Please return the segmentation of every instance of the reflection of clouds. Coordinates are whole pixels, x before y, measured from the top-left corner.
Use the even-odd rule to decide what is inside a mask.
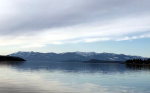
[[[62,73],[58,72],[58,73],[43,71],[21,71],[14,69],[10,67],[0,67],[0,93],[141,93],[133,90],[134,89],[130,90],[129,88],[123,87],[115,87],[101,86],[96,84],[88,83],[83,83],[79,84],[77,83],[73,83],[65,82],[60,80],[55,77],[55,74],[62,74]],[[50,73],[52,74],[45,77],[46,74],[48,74]],[[69,79],[68,75],[65,77]],[[77,85],[72,85],[75,84]]]
[[[132,88],[132,90],[126,87],[120,86],[121,87],[117,87],[111,86],[112,87],[108,86],[102,86],[94,84],[88,83],[85,84],[80,87],[83,89],[79,92],[84,93],[142,93],[138,91],[135,91],[135,89],[133,90]]]
[[[0,93],[1,93],[1,91],[4,93],[5,93],[5,89],[7,93],[7,91],[16,91],[13,93],[17,92],[15,93],[29,92],[33,93],[33,92],[37,93],[41,93],[43,90],[43,93],[50,92],[55,93],[60,92],[71,91],[71,88],[67,87],[64,87],[64,84],[60,83],[62,82],[56,81],[48,81],[43,78],[38,73],[21,71],[18,71],[14,69],[10,68],[0,68],[0,71],[2,71],[4,72],[1,72],[0,76],[0,80],[1,84],[0,87],[1,89],[0,88]]]

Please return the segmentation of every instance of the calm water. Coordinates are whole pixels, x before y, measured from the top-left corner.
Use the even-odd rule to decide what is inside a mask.
[[[62,62],[34,62],[30,61],[32,62],[26,62],[22,64],[17,64],[11,65],[1,64],[0,69],[0,93],[150,93],[150,71],[149,69],[128,67],[123,64],[99,64],[93,63],[95,64],[85,63],[68,63]]]

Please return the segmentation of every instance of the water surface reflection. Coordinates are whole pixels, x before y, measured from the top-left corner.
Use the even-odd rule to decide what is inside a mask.
[[[121,64],[97,64],[75,63],[63,63],[57,62],[53,63],[41,62],[28,62],[18,65],[1,65],[0,68],[0,93],[150,93],[149,84],[150,86],[150,74],[149,70],[136,70],[128,69],[125,65]]]

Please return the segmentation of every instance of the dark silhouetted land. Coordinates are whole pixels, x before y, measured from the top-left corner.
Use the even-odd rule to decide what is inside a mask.
[[[150,65],[150,59],[131,59],[133,60],[128,60],[127,59],[126,64],[133,65]]]
[[[25,61],[23,58],[11,56],[0,56],[0,61]]]
[[[133,69],[150,69],[150,59],[131,59],[133,60],[128,60],[125,62],[127,67]]]

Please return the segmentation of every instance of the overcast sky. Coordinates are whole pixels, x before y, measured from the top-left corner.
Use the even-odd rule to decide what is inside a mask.
[[[53,52],[81,51],[109,52],[113,52],[146,56],[150,56],[150,49],[148,50],[144,50],[138,53],[134,51],[140,49],[138,48],[144,49],[148,46],[150,47],[149,41],[150,35],[150,0],[0,0],[0,54],[8,54],[13,52],[22,51],[28,51]],[[132,49],[129,45],[136,43],[137,46]],[[114,49],[113,46],[114,42],[119,49]],[[147,45],[142,47],[141,43]],[[124,46],[128,47],[125,49]],[[130,51],[125,50],[127,49]]]

